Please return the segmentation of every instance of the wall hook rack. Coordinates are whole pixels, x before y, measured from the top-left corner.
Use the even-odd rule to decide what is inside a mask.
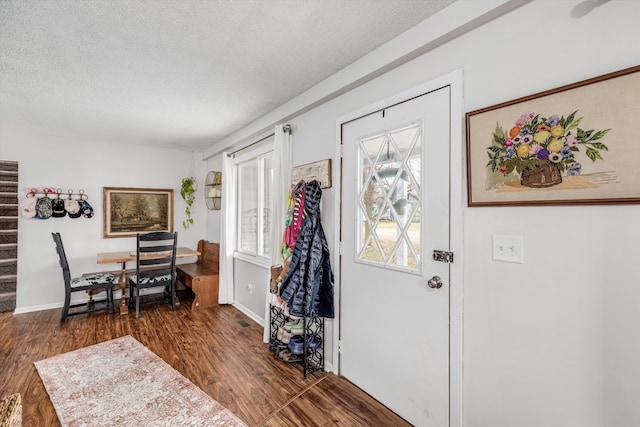
[[[55,198],[59,199],[65,197],[68,199],[84,200],[88,200],[88,196],[83,189],[79,189],[77,192],[72,189],[68,189],[66,193],[63,193],[62,189],[58,188],[54,189],[50,187],[28,187],[26,193],[26,197],[44,197]]]

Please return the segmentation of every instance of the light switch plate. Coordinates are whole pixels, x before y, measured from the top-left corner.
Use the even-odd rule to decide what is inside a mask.
[[[494,261],[517,263],[524,263],[523,244],[523,236],[496,235],[492,236],[493,247],[492,256]]]

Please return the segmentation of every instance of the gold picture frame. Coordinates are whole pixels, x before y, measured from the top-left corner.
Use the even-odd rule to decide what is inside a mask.
[[[135,236],[139,233],[144,233],[156,231],[164,231],[173,232],[173,189],[155,189],[112,187],[104,187],[103,191],[104,215],[104,238],[130,237]]]
[[[466,120],[467,174],[468,206],[505,206],[583,204],[640,204],[640,151],[637,146],[637,122],[640,115],[640,65],[467,113]]]

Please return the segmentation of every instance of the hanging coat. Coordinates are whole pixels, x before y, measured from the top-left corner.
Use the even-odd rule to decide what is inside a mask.
[[[319,183],[315,180],[308,183],[305,188],[305,216],[296,242],[289,269],[281,284],[280,291],[281,298],[287,303],[290,315],[297,317],[334,317],[333,284],[333,274],[330,263],[330,255],[324,232],[321,224],[320,211],[321,188]]]

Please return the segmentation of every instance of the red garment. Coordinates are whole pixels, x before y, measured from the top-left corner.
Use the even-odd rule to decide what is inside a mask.
[[[285,261],[290,258],[295,247],[305,214],[305,189],[306,183],[301,181],[293,187],[289,195],[288,218],[287,217],[285,232],[283,237],[282,252],[283,258]]]

